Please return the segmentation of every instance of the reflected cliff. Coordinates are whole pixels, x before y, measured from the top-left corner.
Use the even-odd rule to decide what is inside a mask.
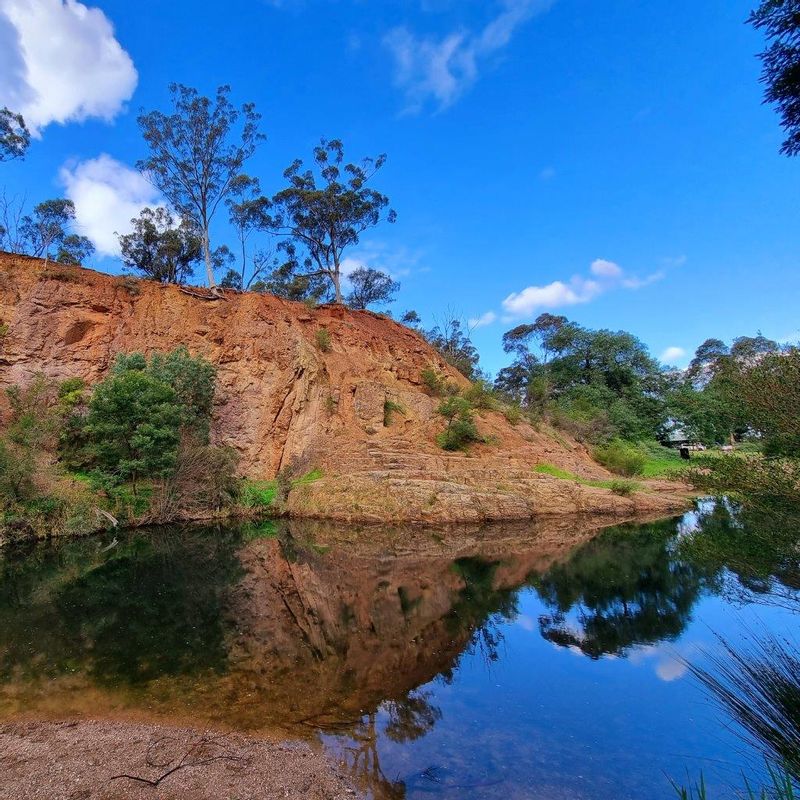
[[[132,532],[115,542],[87,539],[8,552],[0,561],[0,710],[5,714],[28,709],[52,713],[116,713],[148,707],[161,714],[196,716],[246,729],[336,729],[356,723],[384,702],[393,719],[386,734],[400,741],[419,737],[436,722],[437,713],[415,689],[440,676],[447,680],[463,655],[478,652],[488,661],[496,660],[501,636],[496,622],[514,616],[517,591],[529,582],[555,601],[559,615],[579,594],[578,585],[603,582],[605,574],[591,575],[590,564],[600,571],[623,556],[606,533],[595,548],[596,527],[585,521],[558,521],[550,524],[477,526],[438,530],[340,527],[324,523],[283,521],[227,528],[174,528]],[[667,559],[662,539],[642,553],[638,540],[627,548],[650,573],[663,573]],[[664,580],[637,587],[644,608],[660,602]],[[657,636],[659,629],[629,631],[624,636]],[[684,609],[696,587],[693,580],[679,606]],[[586,546],[608,556],[581,556]],[[619,620],[610,616],[605,623],[610,630]],[[662,630],[672,632],[681,615]]]
[[[685,630],[700,599],[729,585],[788,588],[775,577],[795,578],[796,561],[769,555],[769,564],[727,566],[725,553],[702,549],[704,531],[714,531],[713,541],[738,541],[739,525],[730,508],[705,507],[683,519],[604,528],[580,519],[437,529],[338,526],[327,523],[281,521],[232,527],[158,529],[119,535],[119,541],[92,539],[37,546],[0,556],[0,718],[20,714],[158,717],[249,731],[280,731],[332,741],[354,776],[380,797],[395,798],[425,794],[432,785],[486,794],[499,780],[448,778],[439,764],[421,770],[385,769],[385,750],[409,752],[441,731],[453,731],[441,704],[465,667],[490,675],[508,660],[505,638],[514,630],[530,631],[557,651],[570,650],[590,662],[676,641]]]

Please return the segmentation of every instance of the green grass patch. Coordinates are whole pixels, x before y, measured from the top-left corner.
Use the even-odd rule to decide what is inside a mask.
[[[324,477],[324,475],[322,471],[318,469],[313,469],[304,475],[293,480],[291,485],[296,486],[303,485],[312,483]]]
[[[255,509],[259,508],[264,509],[271,507],[275,499],[277,492],[277,481],[273,480],[269,481],[252,481],[246,480],[243,485],[240,496],[239,503],[245,508]]]
[[[586,479],[548,463],[537,464],[534,471],[540,474],[544,474],[559,479],[572,481],[585,486],[607,489],[622,496],[628,496],[641,489],[640,485],[634,481],[623,480],[618,478],[607,480],[596,480]]]

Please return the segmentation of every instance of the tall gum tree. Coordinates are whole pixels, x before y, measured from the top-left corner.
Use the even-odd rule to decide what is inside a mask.
[[[282,245],[290,260],[292,277],[299,275],[311,279],[322,276],[332,284],[336,303],[343,303],[341,283],[343,255],[346,250],[359,242],[360,235],[384,220],[394,224],[397,214],[389,208],[389,198],[366,185],[385,163],[386,155],[365,159],[359,164],[344,164],[344,149],[341,140],[323,140],[314,150],[314,159],[319,175],[319,180],[311,169],[303,169],[303,162],[297,159],[283,174],[290,184],[273,198],[273,213],[270,219],[271,230],[288,237]]]
[[[252,103],[245,104],[237,111],[228,98],[230,86],[219,86],[214,100],[199,95],[196,89],[173,83],[169,86],[174,112],[168,115],[156,110],[139,116],[138,122],[150,151],[150,156],[137,162],[137,166],[161,192],[176,211],[195,220],[200,228],[208,283],[215,290],[214,261],[210,243],[209,228],[214,215],[231,191],[242,171],[243,165],[253,154],[259,142],[266,138],[257,130],[260,117]],[[241,116],[242,123],[237,140],[235,129]]]

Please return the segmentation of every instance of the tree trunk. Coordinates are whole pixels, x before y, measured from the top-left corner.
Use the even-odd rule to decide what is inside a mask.
[[[332,274],[333,281],[335,290],[335,303],[339,304],[343,304],[341,289],[341,278],[340,273],[338,267],[337,267]]]
[[[211,256],[208,232],[208,228],[204,226],[203,233],[203,247],[207,276],[208,284],[211,289],[216,291],[216,283],[214,277]]]

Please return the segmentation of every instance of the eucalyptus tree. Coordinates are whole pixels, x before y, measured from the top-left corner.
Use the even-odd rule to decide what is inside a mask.
[[[43,201],[35,206],[32,214],[17,215],[14,221],[14,230],[5,230],[4,226],[0,224],[0,239],[10,251],[48,260],[52,257],[57,262],[67,264],[79,264],[94,253],[94,246],[88,238],[70,231],[75,219],[75,207],[71,200],[60,198]]]
[[[748,21],[756,28],[764,31],[769,43],[765,51],[760,54],[763,66],[761,80],[765,87],[765,102],[775,104],[781,117],[781,124],[787,136],[781,147],[781,152],[788,156],[800,155],[800,0],[762,0],[759,7],[751,14]]]
[[[177,224],[169,210],[163,207],[143,208],[138,217],[131,220],[132,229],[130,233],[118,236],[121,253],[121,259],[127,268],[149,279],[167,283],[182,284],[193,275],[194,267],[203,257],[203,234],[196,222],[185,216]]]
[[[261,193],[259,179],[241,173],[232,183],[230,195],[225,201],[229,212],[229,222],[236,232],[241,256],[240,270],[230,269],[222,284],[242,290],[249,289],[263,277],[272,264],[273,254],[271,250],[254,250],[248,258],[248,241],[254,232],[269,228],[269,210],[272,202]]]
[[[23,158],[30,143],[30,133],[21,114],[13,112],[4,106],[0,111],[0,162],[8,161],[18,158]]]
[[[302,160],[297,160],[283,173],[290,185],[275,195],[270,228],[276,232],[288,236],[280,245],[288,257],[284,271],[289,282],[303,277],[313,283],[315,278],[321,278],[332,285],[335,303],[343,303],[342,268],[345,251],[358,243],[361,235],[384,220],[392,224],[396,218],[395,211],[388,209],[390,199],[367,184],[385,164],[386,155],[363,159],[359,164],[351,163],[344,164],[344,148],[341,140],[323,140],[313,151],[318,176],[310,169],[305,169]]]
[[[169,86],[174,112],[168,115],[156,110],[139,116],[138,122],[150,151],[150,156],[137,162],[137,166],[162,193],[176,211],[195,220],[201,230],[203,252],[209,286],[215,289],[214,257],[210,242],[209,227],[220,205],[229,195],[242,173],[243,164],[253,155],[258,143],[265,138],[258,130],[259,116],[253,103],[246,103],[238,111],[229,100],[230,86],[219,86],[214,100],[198,94],[197,89],[174,83]],[[235,130],[241,116],[241,129]]]
[[[395,281],[388,275],[376,269],[368,267],[359,267],[348,275],[348,279],[351,289],[346,299],[347,305],[355,309],[363,310],[372,305],[385,305],[391,303],[400,287],[399,282]]]

